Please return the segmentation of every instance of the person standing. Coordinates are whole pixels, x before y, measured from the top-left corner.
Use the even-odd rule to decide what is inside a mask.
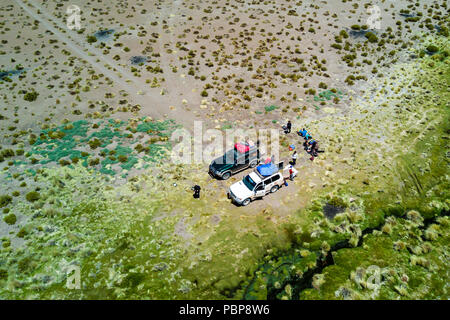
[[[309,151],[309,147],[311,142],[310,138],[306,139],[305,137],[305,140],[303,144],[304,148],[304,151],[305,149],[308,153]]]
[[[300,130],[297,132],[299,136],[300,135],[301,137],[305,137],[308,132],[307,131],[305,128],[302,128],[302,130]]]
[[[192,187],[192,189],[194,192],[193,196],[195,199],[199,199],[200,197],[200,193],[201,187],[198,185],[194,185],[196,186]]]
[[[294,176],[293,167],[291,166],[290,165],[289,172],[289,177],[292,182],[294,178]]]
[[[292,125],[290,120],[288,120],[286,127],[286,134],[288,133],[292,133],[291,132]]]
[[[291,157],[292,158],[292,162],[291,162],[294,167],[296,164],[297,156],[298,158],[297,151],[294,151]]]
[[[304,137],[306,141],[307,141],[313,137],[311,136],[310,133],[307,132]]]
[[[318,146],[318,144],[316,140],[312,140],[310,143],[310,152],[314,157],[317,152]]]

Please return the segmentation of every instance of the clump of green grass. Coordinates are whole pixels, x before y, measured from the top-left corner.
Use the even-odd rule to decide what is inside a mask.
[[[11,243],[10,239],[2,239],[2,247],[5,248],[6,248],[10,247]]]
[[[50,131],[48,134],[48,136],[52,139],[60,139],[64,137],[65,135],[66,134],[62,131]]]
[[[439,51],[439,48],[435,45],[431,45],[427,46],[426,50],[431,53],[435,53]]]
[[[20,238],[24,238],[28,233],[25,228],[21,228],[17,234],[15,235]]]
[[[93,158],[95,159],[91,159],[89,162],[90,167],[91,166],[95,166],[99,164],[100,163],[100,159],[98,158]]]
[[[0,269],[0,280],[6,280],[8,277],[8,271],[5,269]]]
[[[32,191],[26,194],[26,200],[30,202],[34,202],[40,199],[40,193],[36,191]]]
[[[0,198],[0,208],[2,208],[10,204],[12,200],[12,197],[8,195],[1,195]]]
[[[26,92],[24,96],[24,100],[30,102],[32,102],[36,100],[39,95],[40,94],[33,90],[32,91]]]
[[[118,162],[124,163],[128,161],[128,157],[126,155],[120,154],[122,155],[119,155],[117,159],[120,161]]]
[[[88,143],[91,149],[95,149],[100,146],[101,146],[102,142],[97,138],[93,138],[95,139],[90,140]]]
[[[61,166],[66,166],[71,164],[71,162],[65,159],[61,159],[60,158],[59,163]]]
[[[4,223],[6,223],[10,225],[14,225],[16,223],[17,219],[16,215],[12,213],[7,215],[2,219],[6,222]]]
[[[327,202],[329,204],[335,207],[342,208],[346,208],[347,206],[347,205],[344,200],[340,197],[334,196],[335,197],[331,197]]]
[[[374,43],[378,42],[378,38],[374,33],[369,31],[369,32],[366,33],[365,36],[368,40],[370,43]]]
[[[97,42],[97,38],[95,36],[91,35],[87,36],[87,42],[90,44]]]
[[[7,158],[15,156],[15,154],[14,150],[10,149],[4,149],[3,151],[2,149],[1,155],[3,158]]]

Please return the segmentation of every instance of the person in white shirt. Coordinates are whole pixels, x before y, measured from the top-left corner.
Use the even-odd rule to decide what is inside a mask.
[[[296,165],[296,161],[298,156],[297,154],[297,150],[296,152],[295,150],[291,157],[292,159],[292,165]]]

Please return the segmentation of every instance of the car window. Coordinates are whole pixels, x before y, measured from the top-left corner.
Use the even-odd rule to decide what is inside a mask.
[[[266,181],[265,179],[265,184],[269,184],[274,182],[278,180],[280,176],[278,173],[277,175],[273,176],[272,177],[267,179]]]
[[[255,190],[256,191],[260,191],[264,190],[264,188],[263,184],[259,184],[259,186],[258,184]]]
[[[243,182],[247,187],[249,190],[253,190],[253,188],[254,188],[256,184],[250,176],[249,175],[245,177],[244,176]]]

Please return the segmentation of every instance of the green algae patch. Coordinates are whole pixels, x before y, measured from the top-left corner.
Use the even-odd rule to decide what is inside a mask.
[[[155,134],[161,137],[168,137],[174,129],[180,127],[176,125],[175,121],[171,120],[159,121],[145,121],[145,118],[141,118],[142,123],[138,124],[135,131],[140,132],[149,133]]]
[[[57,163],[64,165],[80,162],[84,167],[93,166],[104,174],[114,175],[118,173],[117,169],[112,169],[111,165],[120,162],[119,169],[129,171],[139,163],[139,158],[145,161],[156,162],[168,155],[171,145],[168,140],[172,132],[178,127],[173,120],[159,121],[149,121],[144,118],[128,122],[110,119],[93,124],[85,120],[70,122],[55,128],[43,130],[33,144],[31,152],[33,163],[37,162],[42,165],[46,165],[50,163]],[[97,161],[102,165],[97,166],[97,162],[94,158],[101,156],[101,152],[108,153],[112,147],[118,155]],[[139,151],[126,146],[131,145],[140,141],[143,146]],[[133,133],[141,133],[146,134],[139,140],[133,139]],[[117,160],[118,156],[126,156],[126,160],[122,161]],[[138,155],[143,151],[145,155]],[[149,138],[145,140],[145,135]]]
[[[59,162],[59,160],[66,157],[73,158],[75,157],[82,158],[81,151],[76,150],[80,138],[86,137],[88,129],[88,121],[82,120],[73,122],[69,125],[64,125],[59,127],[55,130],[43,130],[33,146],[31,154],[40,156],[44,159],[40,160],[40,164],[46,164],[50,162]],[[55,139],[51,138],[52,134],[56,130],[64,133],[64,136],[60,139]]]
[[[221,126],[221,130],[227,130],[232,129],[232,124],[230,122],[226,122],[225,124]]]
[[[324,101],[328,101],[336,98],[338,99],[342,99],[343,97],[343,93],[339,90],[333,89],[329,89],[331,90],[326,90],[321,92],[317,95],[314,96],[314,100],[315,102]]]
[[[268,113],[273,111],[279,108],[280,107],[273,105],[269,105],[271,106],[266,106],[265,108],[265,112]]]

